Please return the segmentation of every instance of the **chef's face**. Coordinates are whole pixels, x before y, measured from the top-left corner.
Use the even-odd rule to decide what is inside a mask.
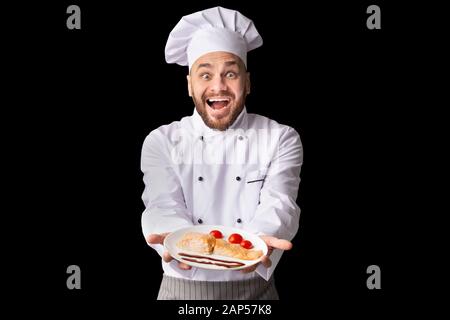
[[[211,128],[223,131],[230,127],[234,122],[244,107],[246,97],[250,90],[250,75],[246,71],[245,66],[241,59],[235,55],[227,52],[212,52],[202,56],[192,65],[190,75],[187,76],[189,94],[192,98],[198,112],[207,126]]]

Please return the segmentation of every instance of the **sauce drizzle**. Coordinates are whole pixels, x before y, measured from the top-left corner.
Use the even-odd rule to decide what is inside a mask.
[[[228,268],[234,268],[242,266],[246,265],[245,264],[237,261],[232,261],[224,260],[213,258],[203,256],[193,255],[185,253],[179,253],[180,256],[182,256],[182,260],[184,260],[192,262],[204,264],[208,264],[220,266]],[[195,258],[199,258],[208,261],[203,261]]]

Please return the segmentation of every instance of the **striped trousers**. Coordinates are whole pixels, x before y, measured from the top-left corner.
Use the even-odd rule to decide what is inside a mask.
[[[248,280],[219,282],[217,281],[199,281],[182,279],[163,275],[162,281],[157,299],[160,300],[279,300],[273,277],[266,281],[260,277]]]

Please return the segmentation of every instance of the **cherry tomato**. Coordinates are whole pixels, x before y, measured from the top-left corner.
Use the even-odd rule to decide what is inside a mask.
[[[251,249],[253,247],[252,243],[248,240],[243,240],[243,242],[242,240],[240,244],[243,248],[247,249]]]
[[[223,234],[218,230],[212,230],[210,233],[210,235],[214,236],[215,238],[219,239],[223,238]]]
[[[230,243],[239,244],[242,242],[243,238],[240,234],[234,233],[229,236],[228,240]]]

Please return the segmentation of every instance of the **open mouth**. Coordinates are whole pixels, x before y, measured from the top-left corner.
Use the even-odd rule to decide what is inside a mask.
[[[218,110],[227,107],[230,101],[230,99],[228,98],[210,98],[206,100],[206,101],[209,106],[215,110]]]

